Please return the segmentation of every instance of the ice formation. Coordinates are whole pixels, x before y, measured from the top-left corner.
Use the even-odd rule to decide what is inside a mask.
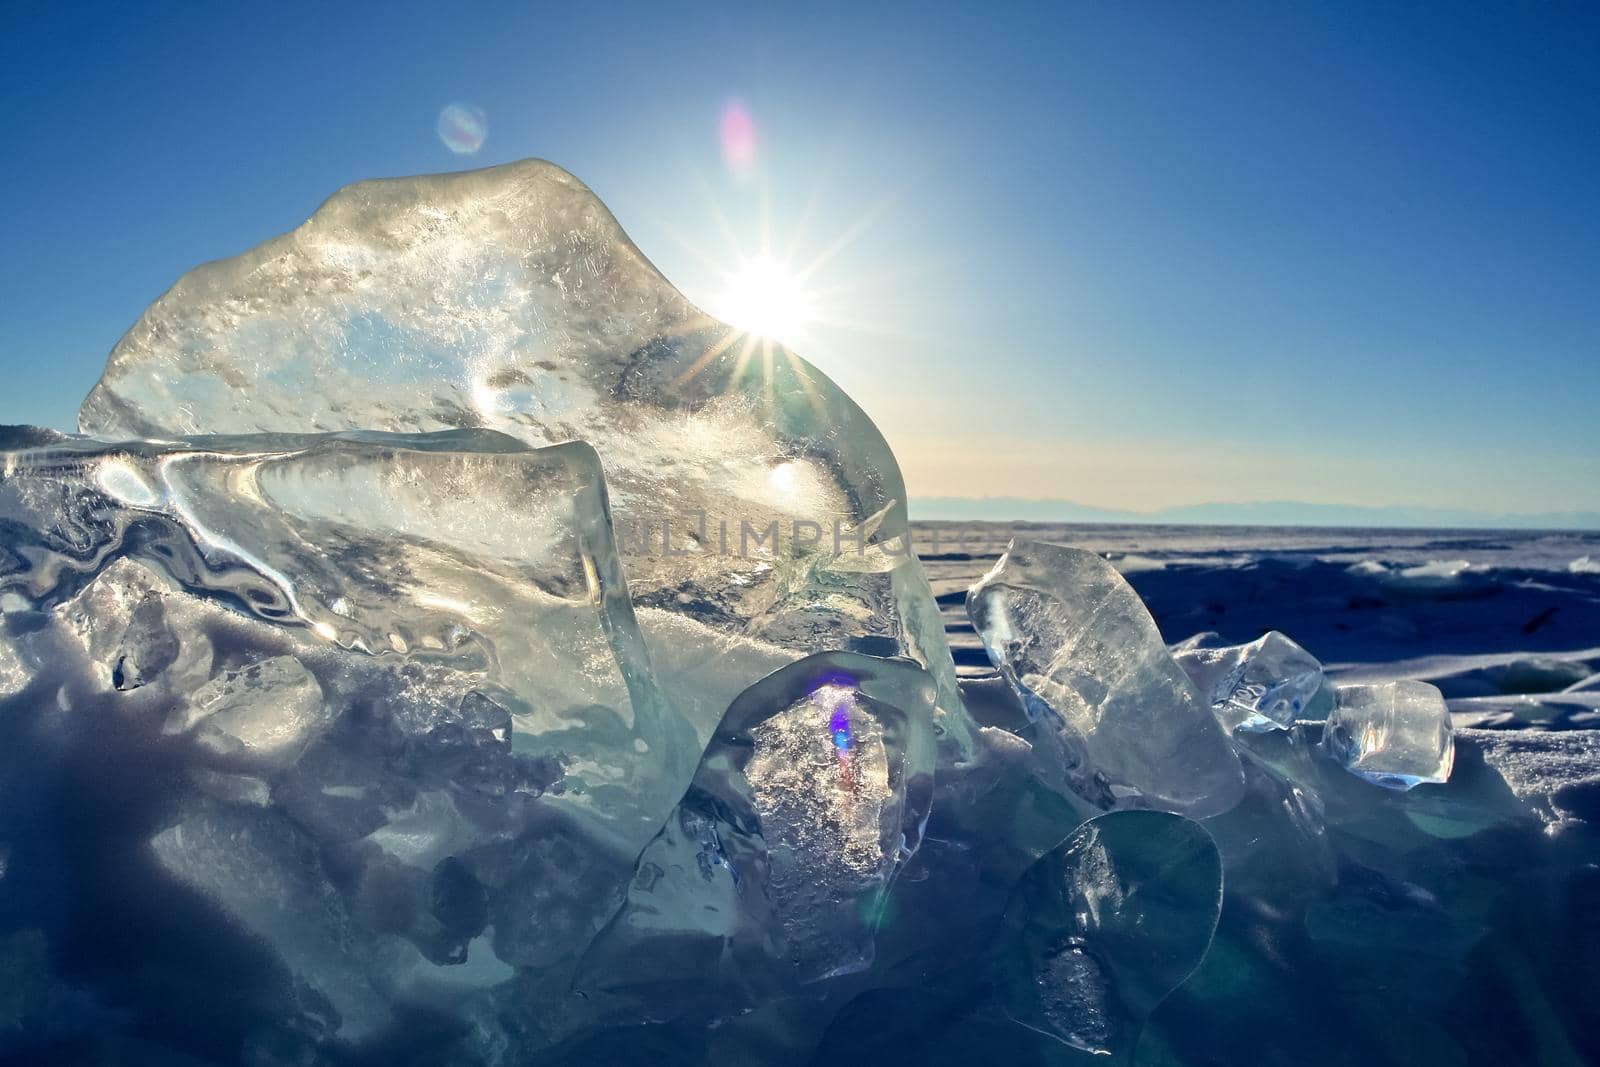
[[[1453,730],[1450,714],[1438,689],[1428,683],[1408,680],[1375,685],[1339,686],[1324,729],[1323,746],[1352,773],[1389,788],[1408,789],[1425,782],[1443,782],[1449,778],[1454,759]]]
[[[920,844],[931,804],[935,762],[934,685],[925,671],[905,661],[827,652],[790,664],[735,699],[700,763],[692,785],[661,833],[640,856],[625,906],[591,948],[580,987],[632,992],[641,1003],[679,1004],[708,1021],[829,979],[865,970],[874,960],[874,931],[883,916],[893,879]]]
[[[1117,571],[1091,552],[1019,541],[971,592],[966,606],[996,668],[957,679],[933,595],[907,540],[904,489],[892,454],[866,416],[818,371],[788,352],[707,319],[659,277],[585,187],[550,164],[530,162],[467,174],[356,184],[293,233],[185,276],[122,340],[81,413],[81,437],[13,427],[0,436],[0,1058],[22,1062],[246,1064],[950,1063],[1156,1062],[1515,1059],[1447,1007],[1499,975],[1565,973],[1516,953],[1581,933],[1592,906],[1592,745],[1466,737],[1459,767],[1443,703],[1411,686],[1341,687],[1331,711],[1317,660],[1276,631],[1249,645],[1169,652],[1151,615]],[[1511,869],[1571,892],[1572,914],[1528,905]],[[1432,572],[1406,576],[1406,596],[1440,593]],[[1547,1027],[1538,1040],[1558,1058],[1575,1042]]]
[[[494,913],[493,948],[502,960],[566,967],[621,902],[617,884],[684,791],[701,748],[693,728],[658,690],[613,550],[598,459],[581,443],[534,450],[489,431],[419,435],[367,434],[190,438],[179,444],[50,440],[4,453],[0,519],[11,532],[1,584],[18,656],[63,682],[54,697],[65,711],[125,718],[153,752],[183,753],[194,805],[151,841],[161,867],[202,893],[275,948],[284,966],[339,1011],[334,1036],[365,1033],[389,1018],[375,994],[354,995],[353,962],[294,923],[301,912],[382,908],[391,954],[424,972],[464,960],[468,941],[485,931],[442,924],[426,905],[444,863],[453,863]],[[237,873],[219,859],[234,849],[254,873]],[[543,913],[520,915],[532,883]],[[279,872],[292,855],[324,859]],[[270,897],[284,914],[260,910]]]
[[[493,429],[535,447],[582,440],[600,455],[629,588],[664,685],[706,741],[732,697],[790,658],[833,649],[912,657],[936,674],[946,711],[957,703],[942,626],[907,539],[905,490],[893,454],[867,416],[822,373],[785,349],[727,327],[694,308],[642,256],[598,199],[572,176],[546,162],[528,161],[469,173],[360,183],[335,194],[302,226],[243,255],[195,269],[152,305],[118,345],[78,416],[82,431],[110,439],[216,434]]]
[[[1282,633],[1273,630],[1251,644],[1218,648],[1194,648],[1175,653],[1174,659],[1186,671],[1226,728],[1255,732],[1287,728],[1307,713],[1323,685],[1323,668],[1311,654]]]
[[[1027,707],[1031,724],[1027,736],[1051,774],[1063,776],[1074,790],[1102,807],[1132,804],[1203,816],[1221,813],[1237,802],[1244,788],[1239,762],[1225,734],[1186,674],[1172,659],[1148,610],[1114,567],[1092,552],[1018,541],[968,594],[968,612],[991,658]]]
[[[1118,1031],[1150,1013],[1199,966],[1213,937],[1223,902],[1221,858],[1212,839],[1198,823],[1161,812],[1114,812],[1092,819],[1032,868],[1019,885],[1004,921],[1009,943],[997,956],[1002,976],[997,984],[1008,1016],[1090,1053],[1109,1054],[1129,1043]]]

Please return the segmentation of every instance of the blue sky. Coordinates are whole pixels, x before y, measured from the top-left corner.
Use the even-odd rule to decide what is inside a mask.
[[[710,266],[759,250],[762,228],[805,263],[843,243],[810,277],[828,314],[797,347],[856,396],[895,444],[914,497],[1027,496],[1139,510],[1228,499],[1538,511],[1600,510],[1600,12],[1594,5],[1068,4],[1033,7],[646,5],[257,5],[80,7],[12,1],[0,16],[0,78],[11,128],[0,169],[0,421],[67,426],[119,334],[183,271],[293,227],[338,186],[361,178],[445,170],[541,155],[568,168],[598,191],[640,246],[690,297],[710,303],[722,282]],[[434,131],[440,108],[458,100],[484,109],[489,135],[476,156],[452,155]],[[736,98],[752,115],[759,149],[752,173],[732,174],[719,150],[718,119]]]

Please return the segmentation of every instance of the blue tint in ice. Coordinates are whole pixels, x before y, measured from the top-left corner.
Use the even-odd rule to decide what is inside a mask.
[[[1139,1022],[1190,975],[1206,955],[1222,908],[1223,872],[1217,848],[1201,825],[1178,816],[1155,812],[1113,812],[1088,822],[1023,876],[1004,922],[1009,939],[995,963],[1004,1011],[1016,1021],[1084,1051],[1106,1055],[1130,1052]]]

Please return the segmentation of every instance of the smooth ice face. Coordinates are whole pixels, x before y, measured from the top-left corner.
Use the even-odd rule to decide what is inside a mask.
[[[619,571],[597,457],[581,443],[533,450],[499,434],[476,431],[428,435],[265,435],[122,444],[10,432],[0,453],[0,607],[0,681],[13,696],[52,710],[35,720],[57,746],[117,747],[115,765],[161,767],[162,808],[148,817],[158,869],[205,896],[268,944],[291,975],[336,1004],[338,1037],[360,1037],[383,1025],[400,968],[413,995],[426,1003],[436,986],[458,984],[470,950],[473,981],[502,982],[519,966],[566,974],[621,902],[634,861],[684,793],[702,749],[695,732],[660,693]],[[137,807],[138,778],[115,775],[82,802]],[[357,954],[347,960],[325,948],[341,939]]]
[[[933,791],[935,687],[926,672],[912,664],[830,652],[789,665],[745,692],[730,708],[679,809],[640,858],[626,905],[586,958],[578,988],[615,997],[654,996],[656,1005],[713,1019],[738,1013],[760,999],[863,970],[873,962],[875,933],[886,912],[893,879],[920,843]]]
[[[1449,779],[1454,763],[1453,724],[1439,689],[1427,683],[1410,680],[1373,685],[1340,686],[1336,689],[1334,707],[1324,727],[1323,744],[1327,752],[1352,773],[1389,789],[1408,790],[1421,783],[1440,783]]]
[[[1094,553],[1032,542],[1014,542],[992,570],[969,591],[966,609],[992,660],[1016,690],[1033,721],[1023,735],[1035,746],[1035,766],[1100,807],[1150,807],[1203,817],[1228,810],[1242,796],[1244,782],[1239,760],[1223,730],[1183,670],[1174,662],[1142,601],[1115,569]]]
[[[1220,853],[1205,829],[1193,821],[1163,812],[1112,812],[1089,821],[1033,867],[1020,882],[1005,916],[1006,939],[995,956],[996,984],[1006,1013],[1017,1022],[1084,1051],[1107,1055],[1126,1051],[1136,1038],[1138,1023],[1198,968],[1210,946],[1223,906],[1223,873]]]
[[[600,201],[575,178],[551,164],[533,160],[467,173],[358,183],[335,194],[300,228],[235,258],[196,268],[157,301],[119,343],[79,415],[83,431],[109,437],[360,430],[409,432],[486,426],[538,447],[582,439],[603,456],[621,552],[641,625],[657,653],[658,673],[706,740],[734,695],[778,666],[811,652],[839,649],[916,658],[935,675],[958,742],[965,742],[948,649],[931,592],[907,540],[905,490],[893,455],[867,416],[821,372],[785,349],[719,323],[688,303],[635,248]]]
[[[1271,631],[1251,644],[1218,648],[1186,649],[1174,653],[1174,659],[1184,669],[1227,729],[1257,732],[1289,728],[1305,712],[1323,683],[1322,665],[1307,651],[1282,633]]]

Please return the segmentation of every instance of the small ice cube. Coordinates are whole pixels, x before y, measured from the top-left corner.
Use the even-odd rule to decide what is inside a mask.
[[[1338,686],[1334,706],[1324,727],[1323,742],[1326,751],[1352,773],[1389,789],[1407,790],[1419,784],[1445,782],[1451,773],[1454,757],[1452,721],[1439,689],[1427,683],[1409,680],[1373,685]]]
[[[1320,663],[1300,645],[1278,631],[1271,631],[1253,643],[1220,648],[1175,649],[1174,656],[1210,704],[1213,711],[1228,729],[1262,732],[1289,728],[1305,711],[1322,684],[1323,672]]]

